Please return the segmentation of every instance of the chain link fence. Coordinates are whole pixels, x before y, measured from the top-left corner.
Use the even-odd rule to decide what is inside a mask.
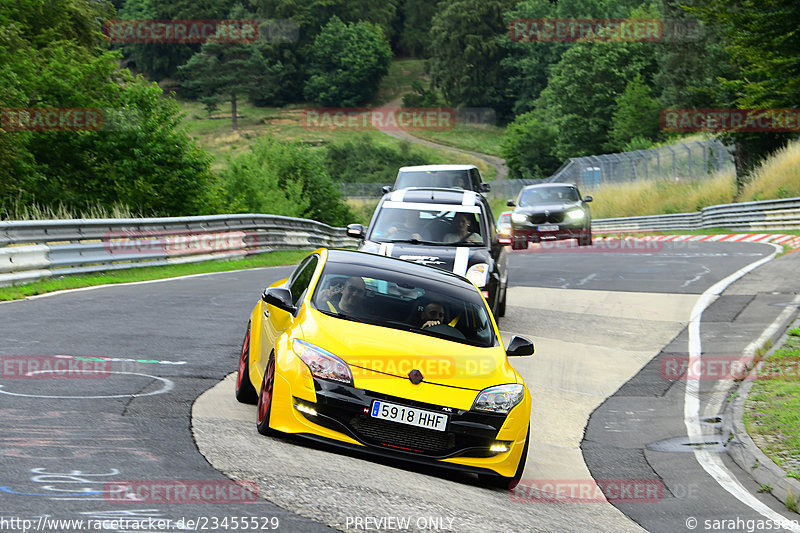
[[[713,139],[662,146],[645,150],[571,158],[547,179],[515,179],[490,182],[492,190],[486,195],[492,198],[514,198],[523,187],[531,184],[555,182],[575,183],[583,192],[597,189],[605,185],[629,183],[644,180],[670,179],[675,181],[702,179],[721,171],[734,171],[733,147]],[[338,183],[341,197],[377,198],[382,196],[381,187],[393,184],[369,183]]]
[[[663,146],[646,150],[572,158],[567,161],[554,175],[543,181],[575,183],[582,190],[591,190],[610,184],[630,183],[642,180],[671,179],[675,181],[701,179],[720,171],[734,170],[733,148],[714,139]]]

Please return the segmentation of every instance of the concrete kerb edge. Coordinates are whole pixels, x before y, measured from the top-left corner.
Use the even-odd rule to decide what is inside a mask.
[[[785,506],[787,498],[791,492],[796,502],[800,502],[800,481],[787,477],[787,473],[763,452],[755,443],[747,432],[743,419],[745,403],[754,381],[750,380],[744,380],[730,388],[735,395],[733,401],[729,402],[724,411],[723,420],[722,434],[728,454],[735,463],[761,485],[771,487],[770,494]],[[766,358],[783,345],[788,336],[787,331],[792,323],[797,319],[800,308],[778,329],[779,333],[772,338],[773,346],[764,356]]]

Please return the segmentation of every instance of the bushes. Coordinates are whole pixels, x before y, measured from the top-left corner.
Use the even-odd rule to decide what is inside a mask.
[[[334,15],[317,37],[313,45],[308,69],[310,77],[306,83],[304,93],[306,98],[322,106],[356,106],[366,103],[376,93],[380,78],[387,73],[392,54],[388,41],[379,27],[367,22],[345,24]]]
[[[411,144],[406,141],[399,142],[399,147],[376,144],[370,136],[363,135],[354,139],[328,147],[325,159],[325,166],[328,170],[332,179],[337,182],[360,182],[389,184],[394,182],[399,168],[403,166],[418,165],[433,163],[423,153],[412,148]]]
[[[316,151],[295,143],[282,142],[266,136],[254,144],[250,151],[231,160],[228,167],[222,171],[221,200],[221,211],[229,213],[264,213],[313,219],[334,226],[342,226],[352,221],[353,215],[347,205],[341,202],[339,194],[329,176],[321,155]]]

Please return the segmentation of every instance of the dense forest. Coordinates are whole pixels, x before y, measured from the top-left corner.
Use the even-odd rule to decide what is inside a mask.
[[[124,206],[144,215],[182,215],[258,210],[268,205],[278,212],[342,225],[350,215],[336,193],[324,154],[269,138],[219,172],[211,172],[212,158],[183,131],[178,103],[155,84],[169,79],[182,98],[200,100],[210,109],[240,101],[271,107],[305,103],[326,107],[371,105],[393,58],[424,58],[427,82],[405,97],[407,105],[491,108],[506,132],[502,147],[513,177],[546,178],[568,157],[647,148],[668,138],[658,122],[664,108],[794,108],[800,99],[800,34],[796,30],[800,4],[787,0],[522,0],[112,0],[13,0],[0,7],[0,209],[9,205]],[[109,38],[109,21],[251,19],[277,30],[255,40],[188,42],[120,42]],[[519,19],[657,19],[664,30],[657,40],[616,39],[534,42],[509,31]],[[38,131],[34,128],[15,130],[21,109],[103,109],[103,127]],[[797,134],[760,132],[728,135],[737,148],[737,169],[742,173]],[[329,152],[340,163],[348,159],[340,145]],[[355,141],[348,150],[380,150]]]

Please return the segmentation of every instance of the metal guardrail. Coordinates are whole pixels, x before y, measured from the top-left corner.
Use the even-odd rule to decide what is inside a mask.
[[[283,249],[311,249],[319,247],[357,246],[357,241],[347,236],[345,228],[336,228],[311,220],[273,215],[246,214],[166,218],[26,221],[0,221],[0,286],[37,280],[54,276],[239,257]],[[800,198],[782,199],[711,206],[694,213],[601,219],[592,220],[593,231],[689,231],[704,228],[722,227],[729,229],[758,231],[800,229]]]
[[[54,276],[239,257],[276,250],[356,246],[358,241],[347,236],[345,228],[336,228],[311,220],[273,215],[246,214],[166,218],[23,221],[0,221],[0,286],[37,280]]]
[[[593,230],[626,231],[648,230],[655,231],[667,231],[674,230],[683,231],[717,227],[735,230],[750,230],[754,231],[800,229],[800,198],[785,199],[725,204],[707,207],[699,212],[661,215],[602,219],[593,219],[592,224]]]

